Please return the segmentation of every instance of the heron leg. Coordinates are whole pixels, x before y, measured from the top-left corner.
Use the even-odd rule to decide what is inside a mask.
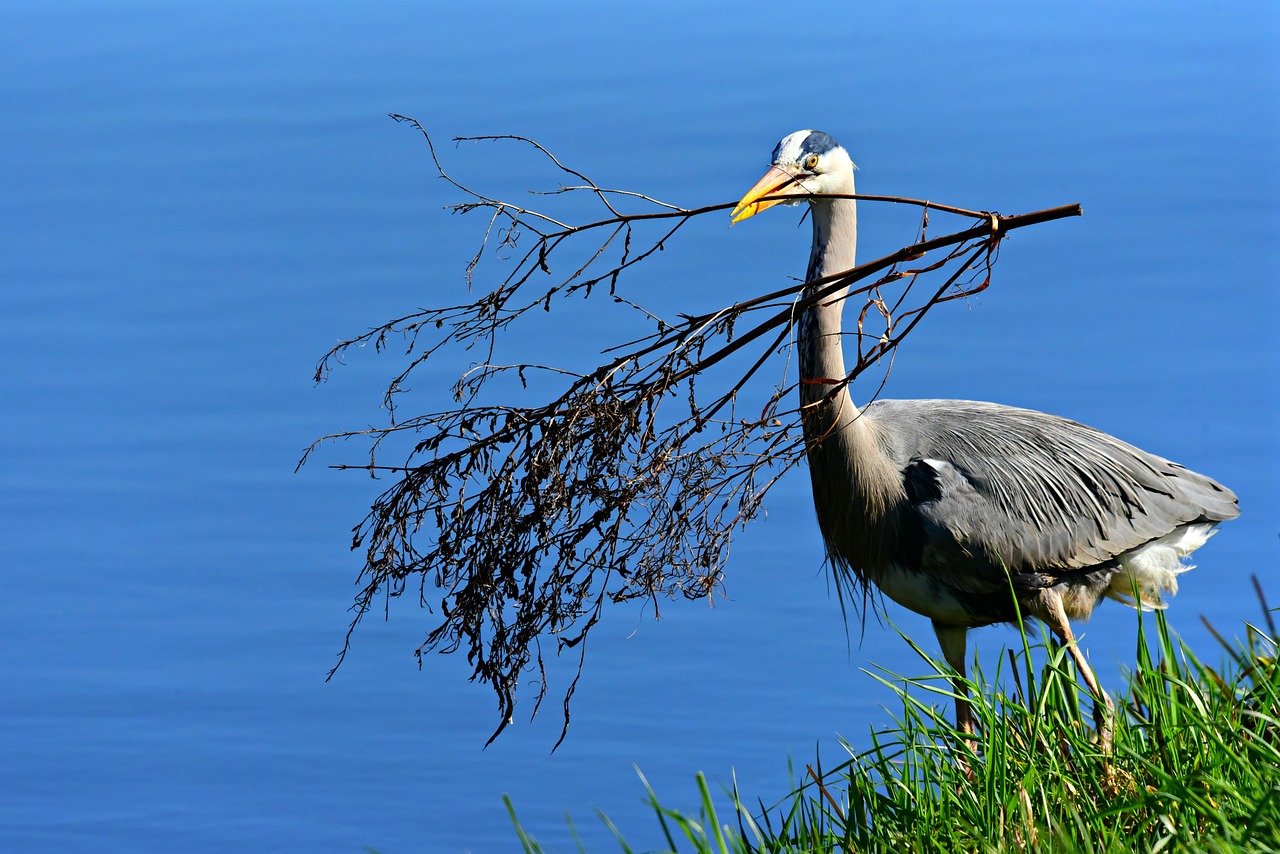
[[[957,675],[953,682],[956,695],[956,722],[958,730],[966,737],[974,734],[974,723],[968,695],[965,660],[967,628],[948,625],[933,621],[933,626],[944,658]]]
[[[1097,733],[1099,746],[1104,753],[1109,753],[1111,749],[1115,709],[1113,702],[1107,693],[1103,691],[1075,638],[1063,608],[1060,596],[1054,593],[1048,597],[1048,606],[1044,616],[1048,626],[1064,645],[1071,656],[1088,689],[1095,699],[1094,712],[1094,720]]]

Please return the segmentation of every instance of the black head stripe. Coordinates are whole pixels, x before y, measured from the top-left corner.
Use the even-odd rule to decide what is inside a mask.
[[[772,155],[772,162],[778,164],[785,160],[789,163],[798,163],[813,155],[822,156],[840,147],[836,140],[825,132],[810,130],[801,130],[793,133],[782,139],[774,149]]]
[[[805,154],[816,154],[821,155],[839,147],[839,143],[827,133],[819,131],[812,131],[801,144],[801,151]]]

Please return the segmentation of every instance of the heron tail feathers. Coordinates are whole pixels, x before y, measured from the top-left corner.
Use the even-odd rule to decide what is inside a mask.
[[[1182,526],[1166,535],[1121,555],[1119,559],[1121,571],[1114,574],[1104,596],[1145,611],[1165,609],[1165,597],[1175,595],[1178,589],[1178,575],[1193,568],[1191,564],[1184,563],[1184,559],[1206,542],[1213,533],[1216,523],[1196,523]]]

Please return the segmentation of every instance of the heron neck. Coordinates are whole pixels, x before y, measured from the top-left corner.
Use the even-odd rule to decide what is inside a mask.
[[[799,330],[802,424],[808,442],[807,454],[819,524],[834,561],[849,568],[860,579],[888,564],[896,550],[897,529],[892,510],[901,497],[900,476],[885,452],[875,421],[862,415],[843,383],[847,375],[843,354],[841,318],[848,287],[837,290],[804,312]],[[855,267],[856,213],[854,200],[826,200],[813,204],[813,245],[807,282]]]
[[[841,322],[847,287],[832,293],[821,302],[807,309],[801,319],[798,337],[801,353],[801,375],[803,379],[820,381],[804,385],[813,393],[803,395],[807,400],[821,397],[832,390],[830,386],[822,387],[822,380],[842,381],[846,375],[842,349]],[[813,240],[806,281],[813,281],[824,276],[845,271],[855,266],[856,242],[856,202],[851,199],[821,200],[812,204]]]

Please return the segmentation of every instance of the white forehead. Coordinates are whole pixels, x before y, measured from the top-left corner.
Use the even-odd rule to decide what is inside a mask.
[[[823,155],[840,146],[829,134],[809,129],[794,132],[783,138],[774,149],[772,163],[777,164],[793,164],[801,162],[803,158],[811,154]]]
[[[803,141],[813,132],[807,129],[792,133],[782,139],[775,148],[772,159],[774,163],[798,163],[801,157]]]

